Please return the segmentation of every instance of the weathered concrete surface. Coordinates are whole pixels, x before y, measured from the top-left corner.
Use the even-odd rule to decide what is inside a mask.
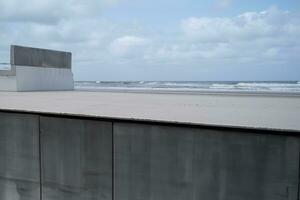
[[[41,117],[41,134],[42,156],[42,182],[43,200],[112,200],[112,124],[107,122],[69,119]]]
[[[38,200],[40,196],[39,179],[39,130],[40,134],[42,184],[42,200],[112,200],[112,192],[115,200],[213,200],[297,200],[299,192],[299,162],[300,140],[298,136],[264,134],[253,131],[242,132],[225,129],[212,130],[202,127],[192,128],[168,125],[140,124],[125,122],[105,122],[97,120],[75,119],[23,114],[0,113],[0,199],[19,200]]]
[[[69,90],[73,90],[74,88],[73,74],[71,70],[70,69],[62,68],[49,68],[18,66],[16,67],[17,75],[17,90],[20,91],[45,91]]]
[[[34,115],[0,113],[0,200],[40,200],[39,163],[39,143],[38,145],[39,138],[38,117]]]
[[[44,67],[67,68],[71,68],[71,60],[72,54],[69,52],[57,51],[45,49],[33,48],[20,46],[12,45],[11,48],[11,65],[28,66]]]
[[[101,92],[72,91],[70,92],[28,92],[24,93],[8,92],[0,92],[0,109],[10,110],[14,111],[19,110],[33,112],[78,115],[83,116],[106,117],[112,118],[127,119],[181,123],[223,126],[230,126],[246,128],[290,130],[300,132],[300,125],[299,121],[300,111],[300,97],[273,96],[265,95],[261,96],[249,95],[212,95],[164,94],[145,94],[135,93]]]
[[[209,200],[288,200],[297,200],[298,185],[299,143],[299,138],[271,135],[263,135],[234,132],[162,126],[124,123],[114,123],[115,173],[115,200],[122,200]]]

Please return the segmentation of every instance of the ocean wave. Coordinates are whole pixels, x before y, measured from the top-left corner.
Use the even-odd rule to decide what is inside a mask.
[[[156,81],[152,82],[144,82],[145,85],[156,85],[160,82],[154,82]]]
[[[162,84],[166,86],[177,87],[189,87],[187,88],[192,87],[199,87],[203,86],[203,83],[199,84],[200,83],[182,83],[178,82],[180,83],[176,82],[165,82],[167,83]]]
[[[208,88],[213,89],[234,89],[235,87],[235,85],[227,84],[220,84],[216,83],[218,84],[213,84]]]
[[[283,82],[192,82],[164,81],[121,81],[117,82],[93,81],[84,81],[82,82],[76,82],[75,84],[76,88],[83,89],[87,88],[92,89],[101,89],[105,88],[116,89],[136,89],[134,88],[149,90],[147,89],[154,90],[191,91],[189,90],[196,91],[237,91],[264,92],[262,91],[271,92],[300,92],[300,81],[288,82],[289,81]]]
[[[238,83],[237,86],[242,87],[268,87],[266,88],[271,87],[299,87],[298,84],[290,83],[258,83],[256,82],[252,83],[240,82],[242,83]]]

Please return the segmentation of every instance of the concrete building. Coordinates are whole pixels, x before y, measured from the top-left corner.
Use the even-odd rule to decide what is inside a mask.
[[[19,46],[11,45],[10,66],[11,64],[10,70],[0,70],[0,91],[32,91],[55,90],[74,90],[74,84],[72,70],[72,56],[70,52],[66,52],[43,49],[34,48]]]

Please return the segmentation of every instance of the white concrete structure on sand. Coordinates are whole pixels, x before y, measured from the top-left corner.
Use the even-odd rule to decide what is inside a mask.
[[[292,97],[280,95],[273,96],[265,95],[251,95],[201,94],[197,95],[181,94],[157,94],[135,93],[108,92],[71,91],[69,92],[28,92],[24,93],[10,92],[0,92],[0,110],[25,111],[36,113],[45,113],[80,116],[85,116],[131,120],[161,122],[168,122],[192,124],[248,128],[294,131],[300,132],[300,97],[296,96]]]
[[[11,59],[10,57],[11,69],[9,70],[0,70],[0,91],[32,91],[55,90],[74,90],[74,85],[73,76],[71,66],[71,53],[67,52],[56,51],[50,50],[16,46],[12,45],[11,48]]]

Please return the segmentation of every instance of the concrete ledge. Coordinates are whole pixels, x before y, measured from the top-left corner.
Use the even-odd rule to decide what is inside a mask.
[[[0,70],[0,76],[16,76],[16,67],[15,66],[11,66],[11,69],[9,70]]]

